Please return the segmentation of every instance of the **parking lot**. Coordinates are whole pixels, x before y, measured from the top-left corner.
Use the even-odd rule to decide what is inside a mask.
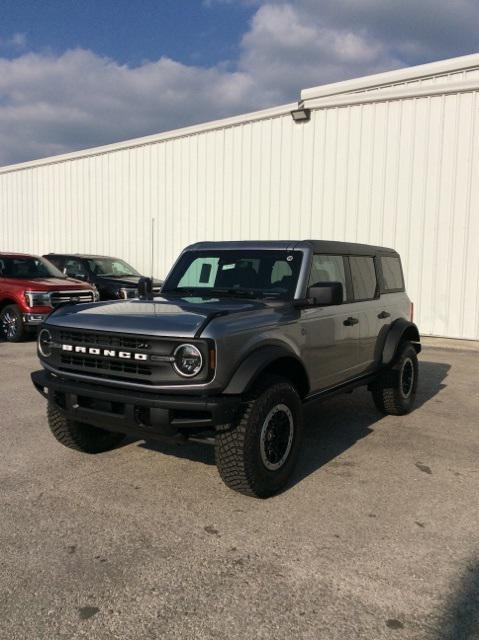
[[[294,638],[340,640],[396,638],[479,639],[479,396],[478,392],[479,350],[474,344],[429,340],[421,356],[418,408],[407,417],[380,417],[365,389],[333,399],[308,413],[306,443],[293,483],[281,495],[263,502],[228,491],[217,475],[212,449],[205,445],[176,446],[132,441],[114,452],[88,457],[59,446],[48,431],[44,401],[30,384],[29,373],[37,367],[34,343],[0,344],[0,488],[0,637],[8,639],[137,638]]]

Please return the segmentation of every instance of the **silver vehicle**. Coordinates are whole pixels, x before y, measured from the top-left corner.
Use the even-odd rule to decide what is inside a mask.
[[[185,249],[169,273],[159,298],[153,296],[148,278],[142,282],[140,299],[61,307],[47,319],[38,337],[38,350],[43,369],[31,375],[36,388],[48,399],[48,420],[54,436],[65,446],[93,454],[115,447],[126,434],[148,439],[200,440],[214,444],[219,472],[226,485],[249,496],[268,497],[283,488],[292,474],[301,443],[303,405],[367,384],[380,412],[401,415],[413,409],[418,378],[419,331],[412,320],[412,304],[406,295],[400,257],[394,250],[359,244],[308,240],[296,241],[198,243]]]

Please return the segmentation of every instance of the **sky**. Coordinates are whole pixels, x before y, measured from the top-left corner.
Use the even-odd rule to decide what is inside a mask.
[[[114,0],[0,0],[0,166],[137,137],[297,100],[302,88],[479,51],[479,0]]]

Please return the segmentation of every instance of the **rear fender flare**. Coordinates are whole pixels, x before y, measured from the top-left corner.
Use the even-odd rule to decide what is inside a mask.
[[[417,353],[421,352],[420,336],[418,328],[415,324],[403,318],[400,318],[393,322],[387,334],[384,345],[382,355],[382,364],[387,365],[392,362],[398,350],[399,345],[403,339],[409,340],[413,345]]]

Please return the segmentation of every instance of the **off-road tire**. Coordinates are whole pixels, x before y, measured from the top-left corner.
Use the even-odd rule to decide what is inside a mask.
[[[17,305],[12,304],[3,308],[0,313],[0,336],[8,342],[16,343],[25,340],[29,333],[24,324],[21,312]],[[15,321],[14,332],[12,335],[8,335],[4,328],[4,322],[8,316]]]
[[[69,448],[86,453],[93,454],[104,452],[116,448],[124,438],[124,434],[109,431],[90,425],[67,419],[52,403],[48,403],[48,421],[50,429],[57,441]]]
[[[383,414],[398,415],[404,415],[412,411],[415,402],[418,379],[418,362],[416,350],[410,342],[404,341],[399,346],[397,355],[392,366],[381,373],[379,378],[370,386],[375,405]]]
[[[290,478],[297,460],[302,438],[303,424],[302,402],[295,387],[286,379],[278,376],[267,376],[245,399],[238,416],[232,423],[218,427],[216,435],[215,448],[216,462],[221,478],[228,487],[243,494],[260,498],[266,498],[280,491],[286,484]],[[268,460],[264,463],[266,431],[276,413],[287,420],[288,443],[284,450],[285,462],[277,461],[281,466],[276,469],[268,469],[265,464],[273,464]],[[271,413],[273,417],[266,422]]]

